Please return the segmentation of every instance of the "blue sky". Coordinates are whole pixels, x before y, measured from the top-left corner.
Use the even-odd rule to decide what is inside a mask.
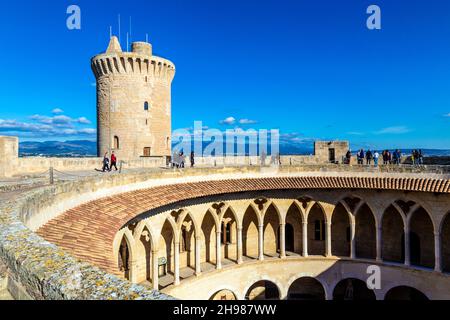
[[[107,48],[110,24],[117,35],[117,15],[121,13],[123,47],[129,17],[132,16],[132,41],[142,41],[147,32],[155,54],[169,59],[176,64],[177,72],[173,85],[173,129],[193,127],[193,121],[200,120],[206,126],[224,130],[231,127],[277,129],[293,144],[316,139],[347,139],[356,147],[450,148],[450,0],[411,0],[405,1],[363,0],[329,1],[321,0],[228,0],[192,0],[66,1],[39,0],[1,3],[0,26],[2,73],[0,80],[0,135],[18,135],[24,140],[52,140],[95,139],[96,118],[94,77],[90,69],[90,58]],[[366,8],[373,3],[379,5],[382,11],[382,30],[366,29]],[[81,7],[81,31],[71,31],[66,28],[66,9],[72,3]]]

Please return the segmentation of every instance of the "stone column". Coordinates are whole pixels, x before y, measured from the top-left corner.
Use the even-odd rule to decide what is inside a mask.
[[[326,221],[326,235],[325,233],[326,239],[326,256],[328,257],[332,256],[331,243],[331,221]]]
[[[216,234],[216,269],[219,270],[222,268],[221,257],[222,246],[221,245],[221,237],[222,233],[219,231],[217,231]]]
[[[441,259],[441,250],[440,233],[436,233],[434,234],[435,252],[435,271],[438,272],[442,272]]]
[[[302,238],[303,244],[302,242],[303,250],[303,257],[308,257],[308,224],[307,222],[303,222],[302,226],[303,228],[302,232],[303,240]]]
[[[286,258],[286,246],[285,239],[286,241],[285,232],[285,224],[280,224],[280,258],[282,259]]]
[[[410,236],[409,231],[409,227],[406,225],[404,228],[404,242],[405,240],[404,246],[405,258],[404,263],[406,266],[410,266],[410,242],[409,240]]]
[[[263,225],[259,225],[258,228],[258,250],[259,254],[258,256],[258,260],[263,261],[264,259],[264,238],[263,231],[264,233]]]
[[[158,251],[156,250],[152,250],[152,285],[154,290],[159,290],[159,271]]]
[[[356,255],[356,246],[355,227],[355,223],[353,220],[350,225],[350,257],[351,259],[355,259]]]
[[[195,240],[195,274],[196,276],[200,276],[201,274],[201,263],[200,259],[201,245],[201,239],[200,237],[196,237]]]
[[[382,227],[378,226],[377,228],[376,237],[376,261],[378,262],[382,262]]]
[[[130,282],[135,283],[136,285],[137,281],[137,261],[135,260],[129,260],[129,267],[128,265],[129,270],[129,274]]]
[[[175,243],[174,254],[174,285],[179,285],[180,283],[180,243],[178,242],[179,243]]]
[[[243,249],[242,232],[242,227],[241,227],[237,229],[237,262],[238,264],[242,264],[243,262]]]

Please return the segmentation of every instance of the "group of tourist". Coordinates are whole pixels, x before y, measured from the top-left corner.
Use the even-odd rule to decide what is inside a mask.
[[[112,171],[112,168],[115,168],[115,171],[118,171],[117,164],[117,158],[114,152],[115,151],[112,151],[110,159],[108,156],[108,152],[105,153],[103,160],[103,166],[102,171],[105,172],[107,171],[110,172]]]
[[[372,160],[375,167],[379,166],[380,158],[383,162],[383,165],[391,165],[389,164],[399,165],[401,164],[402,154],[399,148],[392,152],[388,150],[384,150],[381,154],[377,151],[371,151],[370,149],[364,152],[364,149],[360,149],[356,154],[357,160],[358,165],[372,165]],[[422,150],[412,150],[411,155],[411,159],[412,165],[423,165],[423,155]],[[345,164],[351,164],[352,153],[350,149],[346,155],[344,161]]]
[[[176,151],[173,155],[171,163],[173,169],[174,168],[185,168],[186,157],[183,151],[178,153]],[[195,165],[195,153],[192,151],[190,155],[190,161],[191,167],[194,167]]]

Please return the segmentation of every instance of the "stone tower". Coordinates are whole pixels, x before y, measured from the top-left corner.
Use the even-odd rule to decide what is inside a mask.
[[[97,96],[98,156],[102,156],[106,152],[114,151],[120,160],[129,160],[143,157],[171,155],[171,84],[175,74],[175,67],[173,63],[165,59],[152,55],[152,47],[150,43],[142,42],[136,42],[132,44],[132,52],[123,52],[117,37],[112,37],[105,53],[92,57],[91,66],[96,78]]]

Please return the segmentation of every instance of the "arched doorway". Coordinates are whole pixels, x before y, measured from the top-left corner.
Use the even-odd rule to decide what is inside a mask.
[[[231,291],[226,289],[222,290],[221,290],[212,295],[209,300],[220,300],[224,301],[233,300],[237,300],[237,298],[235,294]]]
[[[423,301],[430,300],[422,292],[414,288],[406,286],[398,286],[400,287],[395,287],[391,289],[387,292],[385,296],[385,300],[398,300],[419,301]]]
[[[258,220],[257,215],[252,206],[249,206],[244,215],[243,222],[243,255],[248,258],[253,259],[258,259]]]
[[[303,235],[302,224],[302,216],[299,208],[293,203],[289,209],[288,209],[286,217],[286,228],[285,232],[286,236],[286,251],[291,253],[302,254],[303,246],[302,239]]]
[[[223,216],[221,225],[222,227],[222,245],[223,251],[222,257],[237,262],[238,257],[237,256],[237,226],[236,217],[232,209],[228,208]]]
[[[280,223],[277,211],[273,204],[268,207],[268,208],[265,214],[264,219],[264,228],[263,226],[264,234],[264,254],[268,256],[276,257],[279,250],[279,246],[277,249],[277,239],[278,235],[277,235],[279,228]]]
[[[257,282],[250,287],[245,296],[245,300],[280,300],[280,295],[278,287],[273,282],[265,280]]]
[[[285,228],[285,248],[286,252],[294,252],[295,247],[294,244],[294,229],[292,225],[288,223],[286,223]],[[280,242],[281,232],[280,227],[278,227],[277,234],[277,249],[279,252],[280,248]]]
[[[180,268],[186,267],[192,269],[196,269],[195,260],[195,252],[196,248],[195,243],[196,232],[194,223],[190,215],[186,215],[182,224],[181,223],[180,242]]]
[[[308,251],[309,255],[325,255],[325,246],[326,232],[325,215],[321,207],[316,203],[312,207],[308,215]]]
[[[442,270],[445,272],[450,272],[450,212],[448,212],[442,223],[441,232],[441,256]]]
[[[427,212],[421,207],[413,212],[410,221],[410,260],[412,265],[433,268],[435,263],[434,254],[434,231],[433,224]]]
[[[376,296],[373,290],[368,289],[367,285],[364,281],[357,279],[352,278],[348,278],[341,281],[337,284],[333,292],[333,300],[347,300],[351,301],[356,300],[376,300]]]
[[[365,204],[357,211],[355,219],[355,254],[357,258],[376,259],[376,227],[374,215],[368,206]]]
[[[171,275],[173,275],[175,271],[174,268],[174,252],[175,246],[174,235],[174,231],[170,222],[166,220],[161,231],[161,235],[159,243],[158,257],[160,261],[158,261],[158,267],[159,283],[160,287],[164,287],[172,283]]]
[[[325,291],[321,283],[317,280],[311,277],[302,277],[293,282],[288,291],[288,295],[287,300],[325,300]]]
[[[394,206],[390,205],[385,211],[382,218],[382,256],[383,260],[387,261],[403,263],[404,261],[404,256],[403,252],[404,244],[404,226],[402,217],[400,212],[397,211]]]
[[[121,242],[118,253],[118,268],[119,270],[122,274],[125,279],[130,280],[130,252],[129,245],[126,239],[125,235],[124,235]]]
[[[208,210],[203,219],[201,227],[202,232],[203,246],[201,253],[201,262],[205,262],[216,263],[216,228],[214,219],[210,211]]]
[[[331,239],[332,243],[331,247],[332,251],[332,255],[337,256],[350,256],[350,225],[349,216],[343,205],[340,202],[335,208],[333,212],[332,218],[331,233]]]

